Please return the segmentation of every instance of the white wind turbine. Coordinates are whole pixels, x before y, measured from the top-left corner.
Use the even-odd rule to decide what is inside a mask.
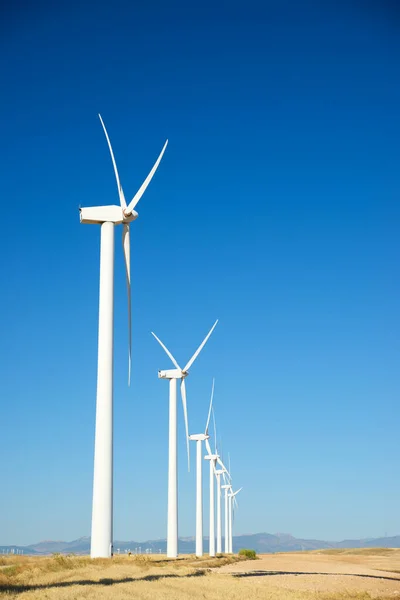
[[[202,442],[209,439],[208,430],[210,419],[213,399],[214,391],[214,380],[213,378],[210,405],[206,425],[204,433],[190,435],[188,440],[196,441],[196,556],[200,557],[203,556],[203,505],[202,482]]]
[[[210,503],[209,510],[209,556],[215,556],[215,499],[214,474],[217,478],[217,471],[215,467],[217,462],[225,469],[225,468],[217,452],[216,447],[214,453],[212,451],[208,439],[206,439],[205,442],[207,454],[204,458],[210,461],[209,484]]]
[[[217,482],[217,527],[216,529],[217,547],[216,551],[219,555],[222,551],[222,535],[221,502],[221,475],[224,479],[224,483],[226,482],[226,478],[230,478],[230,474],[223,463],[218,451],[217,444],[217,439],[216,424],[215,419],[214,410],[212,410],[213,417],[214,433],[214,443],[216,459],[221,468],[214,470]]]
[[[226,487],[231,487],[225,485],[229,477],[229,473],[222,462],[222,468],[215,470],[215,473],[217,481],[217,554],[222,553],[222,515],[221,504],[222,494],[221,490]],[[224,485],[221,485],[221,476],[223,477]],[[226,520],[226,514],[225,517]]]
[[[168,509],[167,532],[167,556],[175,559],[178,555],[178,513],[177,490],[177,379],[181,380],[180,388],[185,422],[188,463],[190,469],[189,456],[189,441],[185,379],[190,368],[206,343],[217,324],[217,319],[211,329],[199,347],[182,370],[178,363],[167,348],[156,335],[152,331],[152,334],[167,354],[175,366],[175,369],[165,370],[158,372],[158,378],[169,379],[169,455],[168,478]]]
[[[214,482],[215,466],[218,456],[215,454],[213,454],[210,446],[207,439],[205,442],[206,444],[208,454],[204,458],[209,461],[210,468],[209,475],[209,498],[210,502],[209,509],[209,556],[214,558],[215,554],[215,511],[214,488]]]
[[[128,322],[129,344],[128,384],[130,383],[131,361],[131,302],[130,279],[130,223],[139,216],[134,209],[150,182],[161,160],[167,145],[167,140],[158,158],[150,172],[129,204],[126,203],[111,145],[104,123],[99,115],[108,144],[114,169],[119,194],[120,206],[115,205],[80,208],[80,221],[84,224],[101,225],[99,310],[97,387],[94,468],[91,544],[91,557],[112,557],[113,507],[113,315],[114,293],[114,230],[116,225],[123,224],[122,240],[125,260],[128,296]]]
[[[233,531],[232,533],[233,525],[233,512],[234,508],[233,503],[237,504],[236,495],[244,488],[239,488],[236,492],[232,492],[232,488],[228,494],[229,502],[229,548],[228,552],[232,554],[233,552]]]

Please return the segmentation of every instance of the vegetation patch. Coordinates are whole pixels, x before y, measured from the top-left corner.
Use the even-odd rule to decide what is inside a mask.
[[[238,557],[243,557],[247,559],[253,560],[257,558],[256,551],[252,549],[240,549],[238,555],[240,556]]]

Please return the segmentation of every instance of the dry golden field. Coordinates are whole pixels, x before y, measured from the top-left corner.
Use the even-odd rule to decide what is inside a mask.
[[[329,551],[261,555],[257,561],[240,560],[236,557],[223,557],[216,559],[195,559],[192,555],[173,561],[161,556],[117,556],[110,560],[70,556],[36,557],[16,556],[0,557],[0,597],[40,600],[110,599],[117,600],[133,599],[144,600],[200,599],[213,600],[265,600],[359,600],[400,598],[400,549],[373,549],[375,550]]]

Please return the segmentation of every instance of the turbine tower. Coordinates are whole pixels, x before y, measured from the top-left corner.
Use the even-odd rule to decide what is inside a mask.
[[[229,500],[228,493],[232,488],[230,484],[225,484],[220,487],[224,490],[224,528],[225,532],[224,545],[224,551],[227,555],[229,552],[229,541],[230,537],[229,530],[229,525],[228,504]]]
[[[215,465],[219,457],[217,454],[212,452],[208,439],[204,441],[205,443],[208,454],[204,458],[209,461],[210,468],[209,475],[209,498],[210,502],[209,509],[209,557],[215,557],[215,499],[214,476],[216,473]]]
[[[115,205],[80,208],[80,221],[84,224],[95,224],[101,226],[98,348],[97,390],[96,409],[94,468],[91,543],[91,557],[112,557],[113,515],[113,325],[114,283],[114,230],[116,225],[123,224],[122,239],[126,271],[128,298],[128,386],[130,382],[131,362],[131,302],[130,279],[130,223],[139,216],[134,209],[150,182],[161,160],[167,145],[167,140],[155,164],[128,206],[127,205],[107,131],[100,115],[99,116],[109,147],[119,194],[120,206]]]
[[[222,551],[222,542],[221,519],[221,477],[224,473],[224,470],[218,468],[215,472],[217,483],[217,536],[216,534],[217,540],[216,551],[219,555]]]
[[[185,379],[187,377],[189,369],[199,354],[209,338],[217,324],[217,319],[211,329],[199,347],[182,370],[171,353],[159,338],[152,331],[152,334],[159,343],[171,360],[176,368],[157,372],[159,378],[169,380],[169,456],[168,479],[168,510],[167,533],[167,556],[175,559],[178,555],[178,513],[177,490],[177,379],[181,380],[180,388],[185,422],[188,465],[190,470],[188,424]]]
[[[203,556],[203,505],[202,482],[202,442],[209,439],[208,429],[211,413],[214,391],[214,380],[213,378],[210,405],[205,430],[203,434],[194,434],[189,436],[189,440],[196,441],[196,556],[199,557]]]

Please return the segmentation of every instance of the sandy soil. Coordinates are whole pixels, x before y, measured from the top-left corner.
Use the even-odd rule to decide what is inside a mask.
[[[338,554],[321,552],[262,555],[259,560],[250,561],[229,557],[196,559],[192,556],[183,557],[177,561],[166,560],[162,557],[126,556],[91,561],[89,557],[17,557],[3,558],[4,569],[0,569],[0,596],[22,600],[219,600],[372,600],[387,600],[400,599],[400,550],[378,550],[366,552],[353,551]]]
[[[400,552],[393,555],[385,556],[348,556],[342,555],[336,556],[310,553],[261,555],[259,560],[237,563],[219,568],[216,572],[222,574],[234,574],[240,579],[245,578],[259,584],[263,581],[277,588],[296,591],[301,590],[305,591],[333,593],[338,592],[367,592],[373,597],[384,596],[400,598]]]

